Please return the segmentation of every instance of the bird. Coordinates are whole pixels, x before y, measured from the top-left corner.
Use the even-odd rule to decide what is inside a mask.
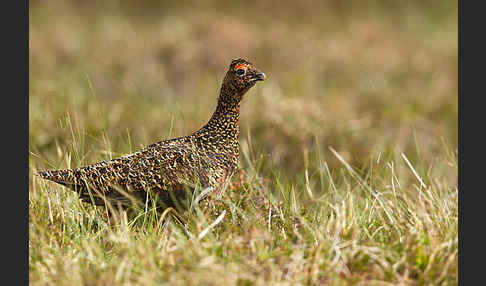
[[[194,191],[197,184],[203,189],[210,190],[219,194],[226,188],[237,169],[239,158],[239,129],[240,106],[245,95],[257,82],[265,80],[266,75],[258,69],[250,62],[242,58],[232,60],[222,82],[215,110],[207,123],[196,131],[186,136],[160,141],[147,146],[136,152],[113,159],[103,161],[82,167],[70,169],[40,171],[35,174],[39,177],[62,185],[77,192],[81,200],[85,202],[91,202],[99,206],[105,205],[107,201],[125,207],[133,203],[133,199],[145,201],[149,193],[157,194],[160,200],[166,205],[172,205],[173,198],[182,198],[187,194],[187,190]]]

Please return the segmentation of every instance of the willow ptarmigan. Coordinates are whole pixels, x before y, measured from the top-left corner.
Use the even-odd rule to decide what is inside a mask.
[[[154,192],[166,203],[173,198],[180,195],[197,184],[204,188],[210,188],[214,191],[220,191],[236,171],[239,157],[239,114],[240,104],[245,93],[259,81],[265,80],[265,74],[254,67],[252,63],[240,58],[232,61],[224,78],[221,88],[216,109],[207,124],[188,136],[161,141],[148,146],[135,153],[111,160],[73,169],[61,170],[43,171],[36,174],[42,178],[47,179],[71,188],[79,193],[81,199],[89,202],[93,201],[96,205],[104,205],[103,197],[112,202],[125,205],[131,201],[122,193],[127,193],[143,201],[147,196],[147,192]]]

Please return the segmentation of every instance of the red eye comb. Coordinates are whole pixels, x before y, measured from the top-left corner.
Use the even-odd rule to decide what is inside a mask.
[[[234,69],[235,70],[237,70],[241,68],[242,69],[248,69],[248,66],[244,64],[239,64],[235,66]]]

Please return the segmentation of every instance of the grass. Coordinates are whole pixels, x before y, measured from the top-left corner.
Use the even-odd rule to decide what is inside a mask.
[[[51,1],[30,3],[29,96],[29,162],[31,171],[76,167],[126,154],[162,139],[188,134],[204,124],[215,107],[217,90],[230,59],[241,56],[250,59],[269,79],[253,88],[243,102],[241,118],[241,155],[239,172],[221,199],[197,206],[192,212],[156,212],[150,204],[128,212],[95,207],[80,202],[74,192],[32,176],[29,180],[29,278],[31,285],[345,285],[454,285],[458,283],[457,88],[457,2],[411,2],[391,4],[383,1],[337,3],[304,1],[269,7],[267,2],[244,3],[252,6],[252,14],[240,3],[220,1],[172,4],[147,1],[143,6],[133,6],[131,1],[79,2]]]

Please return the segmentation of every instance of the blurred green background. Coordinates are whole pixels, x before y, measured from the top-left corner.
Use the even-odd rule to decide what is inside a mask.
[[[259,84],[248,93],[242,106],[241,125],[241,147],[250,146],[249,155],[260,165],[262,173],[272,173],[277,169],[291,179],[320,164],[317,158],[325,159],[332,169],[340,164],[327,148],[331,146],[356,168],[367,166],[371,157],[396,158],[402,152],[423,171],[433,165],[444,164],[446,145],[457,151],[458,90],[457,1],[156,1],[30,1],[29,18],[29,124],[31,161],[38,169],[74,167],[125,154],[157,141],[188,134],[206,123],[215,107],[220,84],[231,60],[240,56],[249,60],[267,74],[267,80]],[[77,163],[64,155],[71,150],[80,154]],[[444,175],[454,182],[458,176],[447,171]]]

